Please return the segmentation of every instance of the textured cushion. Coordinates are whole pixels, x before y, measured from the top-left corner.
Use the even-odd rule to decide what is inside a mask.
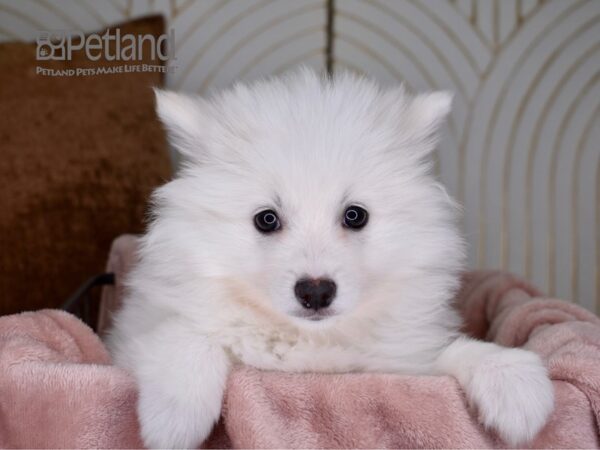
[[[102,67],[125,64],[121,62],[90,61],[80,52],[75,52],[72,61],[36,61],[36,44],[6,43],[0,45],[0,245],[0,314],[60,305],[87,277],[103,271],[106,255],[112,240],[121,233],[142,231],[148,196],[152,188],[170,178],[171,168],[163,132],[155,116],[152,86],[162,85],[161,73],[104,74],[80,77],[50,77],[36,74],[36,66],[57,69]],[[161,35],[164,31],[163,17],[155,16],[118,25],[122,33]],[[149,57],[138,63],[161,64],[150,59],[150,52],[144,52]]]

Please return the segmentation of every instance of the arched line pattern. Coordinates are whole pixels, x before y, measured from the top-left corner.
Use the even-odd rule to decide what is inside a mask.
[[[279,75],[289,70],[293,67],[299,64],[304,61],[306,61],[313,57],[320,56],[324,57],[326,49],[324,45],[323,47],[316,49],[310,50],[300,55],[293,60],[282,64],[276,67],[273,72],[274,75]]]
[[[170,0],[171,6],[171,16],[174,18],[184,13],[194,2],[194,0],[188,0],[178,7],[176,3],[177,3],[176,0]]]
[[[314,27],[310,28],[304,29],[297,32],[277,41],[272,45],[263,49],[260,53],[255,56],[251,62],[243,67],[238,74],[240,78],[243,78],[264,59],[275,51],[300,38],[322,31],[322,27]],[[316,50],[311,50],[310,53],[314,52]]]
[[[581,163],[584,147],[588,141],[594,124],[597,122],[600,111],[600,102],[598,102],[583,130],[581,137],[576,148],[576,153],[571,178],[571,189],[573,197],[571,207],[571,215],[573,219],[573,231],[571,249],[572,249],[571,258],[571,276],[572,284],[571,288],[574,300],[579,297],[579,284],[577,278],[579,271],[579,259],[573,250],[580,248],[579,224],[579,197],[580,193],[579,189],[578,176],[581,170]],[[597,311],[600,310],[600,289],[596,289],[596,297],[598,300]],[[597,263],[595,270],[597,274],[600,273],[600,263]],[[596,202],[594,206],[596,211],[600,210],[600,203]],[[593,80],[598,83],[598,74]],[[585,89],[580,92],[587,92]],[[596,177],[600,176],[597,172]]]
[[[529,11],[525,5],[525,0],[517,0],[517,7],[518,21],[523,22],[527,20],[530,16],[531,11],[536,8],[542,5],[547,1],[545,0],[534,0],[535,4],[533,7],[529,6]],[[528,3],[530,4],[533,2],[529,1]]]
[[[479,174],[479,205],[478,209],[479,213],[478,228],[477,265],[480,266],[485,259],[485,254],[487,234],[485,223],[487,215],[487,192],[486,175],[488,170],[490,156],[492,132],[495,129],[491,126],[486,129]],[[496,100],[493,105],[492,113],[489,123],[495,124],[499,113],[507,96],[507,92],[516,74],[533,50],[554,27],[563,20],[584,3],[579,2],[564,11],[551,22],[546,24],[544,27],[527,46],[511,69],[511,71],[508,76],[504,78],[501,88]],[[507,158],[512,160],[511,149],[509,146]]]
[[[176,44],[175,52],[177,53],[189,39],[194,32],[207,21],[216,13],[230,3],[230,0],[220,0],[222,1],[215,2],[210,8],[205,11],[195,20],[190,25],[188,29],[179,40]]]
[[[199,91],[203,92],[213,80],[216,75],[222,67],[228,61],[243,48],[249,44],[262,34],[266,33],[270,29],[288,20],[296,17],[299,15],[309,12],[322,9],[322,5],[317,2],[281,15],[271,20],[259,28],[255,29],[249,34],[239,41],[223,55],[221,59],[213,66],[201,84]],[[281,40],[278,39],[276,47],[281,46]],[[305,29],[303,35],[307,33]],[[308,30],[311,31],[315,29],[313,28]]]
[[[510,252],[507,239],[508,219],[508,212],[509,182],[512,178],[512,163],[518,126],[521,122],[529,99],[548,69],[571,42],[582,33],[595,24],[595,20],[588,20],[584,25],[571,33],[565,38],[561,40],[561,43],[543,63],[538,69],[525,94],[520,100],[518,109],[510,128],[510,133],[507,148],[507,154],[503,167],[503,183],[501,195],[502,220],[501,233],[501,266],[506,270]],[[532,177],[532,162],[535,155],[536,143],[533,143],[528,154],[527,165],[527,181]],[[525,244],[527,256],[531,254],[531,237],[529,233],[531,221],[526,219]],[[531,270],[527,268],[531,263],[531,259],[526,256],[526,275],[531,277]],[[526,202],[526,216],[531,217],[531,205]],[[558,95],[559,89],[554,89],[552,96]],[[543,116],[545,118],[548,109],[544,109]],[[526,198],[530,194],[530,189],[528,189]],[[514,70],[511,76],[512,78],[517,70]],[[539,45],[539,41],[534,44]],[[538,120],[538,124],[543,123]],[[506,88],[510,87],[507,83]]]
[[[195,68],[205,52],[219,39],[228,31],[241,21],[270,3],[274,0],[263,0],[256,3],[250,7],[242,10],[237,14],[231,18],[219,29],[217,33],[211,36],[204,44],[193,56],[190,62],[180,76],[178,80],[178,87],[180,88],[193,69]]]
[[[559,150],[559,143],[562,143],[562,138],[565,130],[572,118],[573,113],[585,95],[600,79],[600,74],[596,73],[582,88],[571,103],[559,126],[557,136],[552,150],[550,164],[550,175],[548,179],[549,205],[548,216],[549,230],[547,238],[548,256],[549,289],[550,295],[555,295],[556,289],[555,277],[556,271],[556,225],[555,221],[556,213],[556,190],[553,184],[557,176],[557,162]],[[599,43],[583,54],[569,70],[561,80],[561,85],[565,83],[573,74],[582,62],[586,60],[600,49]],[[575,248],[571,248],[571,260],[575,259]],[[552,102],[547,106],[551,108],[557,96],[552,96]],[[573,227],[572,234],[574,240],[576,236],[576,231]],[[577,297],[572,297],[575,302]],[[571,220],[575,220],[574,215]],[[573,277],[570,282],[573,283]]]
[[[518,11],[520,7],[514,8],[517,15],[515,22],[515,26],[509,34],[504,40],[504,42],[508,42],[512,40],[519,31],[520,25],[525,22],[529,20],[532,16],[536,14],[543,5],[544,2],[537,2],[537,4],[533,8],[523,15],[519,15]],[[500,14],[495,14],[496,18]],[[495,4],[499,4],[499,2],[494,2]],[[519,2],[521,1],[517,0]]]
[[[9,15],[17,18],[23,22],[27,23],[32,26],[36,30],[41,30],[45,29],[45,26],[41,24],[34,19],[25,14],[19,10],[8,6],[5,4],[0,4],[0,11],[3,11]]]
[[[356,22],[368,29],[401,51],[414,65],[430,87],[435,90],[437,84],[433,77],[417,56],[407,47],[396,39],[386,31],[379,29],[369,22],[351,14],[340,11],[337,15]],[[402,76],[387,60],[376,51],[351,36],[338,32],[334,32],[336,39],[340,39],[370,55],[379,62],[394,75],[397,80],[402,81],[406,80]],[[458,128],[455,120],[451,115],[449,125],[454,141],[458,141]]]
[[[341,66],[352,71],[358,74],[365,75],[364,70],[353,63],[343,58],[335,58],[333,64],[334,74],[337,66]],[[409,90],[413,90],[412,85],[411,87],[407,81],[406,83]]]
[[[462,126],[462,132],[458,133],[458,127],[455,120],[455,116],[450,116],[449,126],[455,138],[455,146],[458,152],[459,170],[457,175],[459,186],[457,196],[462,203],[464,199],[465,183],[464,184],[465,150],[467,135],[465,129],[470,128],[473,102],[473,98],[477,98],[481,83],[477,86],[475,94],[472,98],[468,95],[463,83],[456,80],[461,78],[457,75],[454,67],[432,41],[407,19],[385,3],[372,0],[367,0],[373,7],[394,18],[410,30],[434,53],[441,65],[445,67],[449,76],[457,87],[466,105],[466,116]],[[410,2],[413,7],[430,20],[433,26],[437,27],[446,37],[448,41],[462,54],[469,67],[477,76],[481,76],[481,70],[478,66],[473,55],[461,38],[464,34],[459,36],[449,25],[439,18],[421,2]],[[473,33],[467,37],[480,41],[480,45],[484,47],[483,36],[472,27],[467,30]],[[436,174],[439,168],[438,160],[436,159]],[[436,4],[443,7],[443,1]],[[466,220],[463,215],[461,221]],[[453,7],[451,12],[455,12]],[[459,16],[464,17],[458,12]]]
[[[130,18],[133,5],[133,4],[132,0],[127,0],[125,4],[125,7],[123,7],[116,2],[116,0],[108,0],[108,4],[109,4],[125,18]]]
[[[440,63],[446,70],[455,85],[459,90],[466,102],[469,98],[466,87],[463,81],[458,75],[454,67],[440,50],[427,36],[427,34],[422,32],[418,27],[414,26],[411,22],[383,4],[372,2],[368,2],[375,8],[381,10],[381,12],[394,18],[397,22],[405,27],[421,40],[430,51],[436,56]],[[339,12],[348,16],[350,16],[350,14],[346,12]]]
[[[474,106],[478,100],[487,79],[494,67],[493,62],[482,75],[480,83],[474,96],[468,107],[468,113],[465,127],[459,147],[459,161],[458,165],[460,174],[459,181],[458,197],[461,204],[464,200],[466,195],[466,176],[464,176],[466,169],[466,154],[467,140],[470,136],[473,114],[474,110]],[[519,23],[503,44],[503,48],[508,48],[520,30],[520,23]],[[527,19],[537,13],[541,5],[538,5],[527,14]],[[495,48],[494,54],[495,56],[499,50]],[[478,259],[481,259],[481,255],[478,254]],[[476,8],[476,2],[474,2],[474,7]]]
[[[338,32],[334,32],[334,39],[338,42],[345,42],[351,46],[354,47],[368,55],[375,60],[385,68],[395,79],[402,80],[404,79],[402,74],[395,69],[387,60],[376,52],[365,45],[361,42],[355,39],[351,36]]]
[[[443,30],[448,37],[461,51],[468,60],[472,70],[476,73],[482,72],[478,68],[478,67],[474,57],[461,39],[448,24],[438,18],[436,14],[431,10],[427,8],[428,3],[420,0],[411,0],[411,4],[418,9],[437,25],[439,29]],[[491,50],[480,30],[476,27],[469,27],[469,29],[477,37],[480,44],[489,50]]]
[[[368,55],[376,61],[390,73],[394,79],[403,81],[410,91],[414,91],[414,86],[411,86],[406,77],[403,75],[382,56],[376,51],[365,45],[351,36],[338,32],[334,32],[334,38],[338,41],[344,42],[364,53]],[[434,163],[434,169],[437,176],[440,170],[440,164],[438,152],[433,153]],[[435,86],[434,82],[431,77],[427,72],[423,72],[423,76],[430,86]],[[451,128],[455,142],[456,140],[456,130]],[[346,63],[347,68],[353,66],[347,63]],[[363,72],[359,69],[356,69],[357,72]],[[417,64],[417,68],[419,71],[419,65]],[[406,56],[410,57],[410,53]]]
[[[39,4],[54,15],[60,19],[66,24],[66,26],[72,29],[78,29],[79,27],[78,23],[64,11],[59,10],[51,4],[44,0],[38,0],[38,4]],[[65,10],[68,8],[64,8]]]
[[[533,230],[532,206],[533,200],[533,177],[534,163],[537,152],[542,126],[550,108],[556,100],[559,90],[555,90],[546,105],[543,114],[538,119],[535,125],[532,135],[530,150],[528,154],[526,169],[526,180],[527,184],[526,193],[526,225],[525,230],[526,236],[525,240],[526,250],[526,257],[525,272],[528,277],[531,275],[533,263],[531,258],[532,250],[532,242],[531,238]],[[596,44],[578,59],[578,64],[585,61],[585,56],[594,53],[598,49],[598,44]],[[573,71],[577,69],[577,63],[569,69],[561,81],[561,85],[564,84]],[[553,246],[549,244],[549,270],[554,270],[554,266],[555,262],[550,259],[553,254]],[[549,235],[555,235],[553,221],[549,222],[550,230]],[[584,28],[587,28],[595,24],[595,20],[589,20]],[[550,289],[554,289],[553,281],[551,276],[550,281]],[[577,35],[571,35],[568,40],[574,39]]]
[[[109,25],[99,13],[89,4],[87,0],[80,0],[79,5],[92,17],[93,17],[100,27],[106,27]]]
[[[471,0],[467,0],[469,1],[468,12],[467,12],[459,5],[458,5],[456,0],[450,0],[451,4],[452,3],[454,8],[458,11],[460,15],[464,17],[469,23],[474,24],[475,17],[474,12],[476,8],[473,1]]]

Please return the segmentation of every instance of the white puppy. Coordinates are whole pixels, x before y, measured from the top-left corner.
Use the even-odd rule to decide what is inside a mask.
[[[455,205],[430,173],[430,154],[435,148],[437,131],[450,110],[451,96],[443,91],[409,97],[402,88],[385,90],[368,80],[345,73],[327,81],[306,68],[284,77],[235,87],[209,100],[168,92],[157,91],[158,115],[166,127],[172,144],[188,161],[176,179],[155,191],[152,223],[142,241],[139,265],[132,271],[125,305],[118,315],[108,341],[116,363],[132,371],[140,386],[138,411],[144,443],[151,447],[196,447],[207,437],[219,415],[228,372],[234,364],[246,364],[267,370],[335,372],[366,371],[451,375],[459,381],[485,426],[495,429],[510,446],[528,441],[543,427],[553,407],[553,389],[540,358],[532,353],[473,340],[459,335],[459,320],[451,304],[465,249],[455,225]]]

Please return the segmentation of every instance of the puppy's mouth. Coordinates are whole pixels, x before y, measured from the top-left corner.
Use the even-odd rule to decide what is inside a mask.
[[[324,320],[332,317],[336,315],[336,313],[328,308],[323,310],[304,310],[298,311],[293,314],[296,317],[309,321],[316,322]]]

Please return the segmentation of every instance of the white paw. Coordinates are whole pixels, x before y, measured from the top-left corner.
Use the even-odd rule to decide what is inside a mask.
[[[481,422],[487,427],[493,428],[506,443],[512,446],[525,444],[533,439],[544,425],[553,409],[554,397],[552,384],[548,377],[547,372],[540,358],[534,353],[518,349],[503,349],[486,357],[478,364],[467,387],[468,400],[477,406]]]
[[[216,411],[204,410],[199,409],[197,404],[190,403],[188,399],[179,399],[165,395],[152,389],[145,389],[142,386],[138,403],[138,417],[140,424],[141,435],[146,448],[180,448],[189,449],[198,448],[210,433],[219,416],[220,400]]]

